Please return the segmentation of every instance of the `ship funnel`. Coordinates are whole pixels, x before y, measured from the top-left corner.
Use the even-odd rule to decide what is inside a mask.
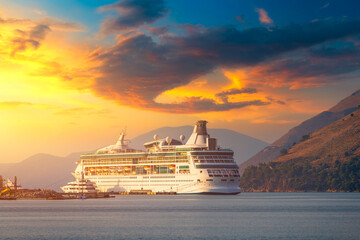
[[[200,135],[208,135],[206,126],[207,122],[208,121],[201,120],[195,123],[197,124],[195,125],[193,133],[196,133]]]
[[[206,139],[210,137],[207,132],[207,128],[206,127],[207,121],[201,120],[199,121],[197,121],[194,127],[193,133],[192,134],[186,144],[187,145],[194,145],[205,146],[207,145],[207,141]]]

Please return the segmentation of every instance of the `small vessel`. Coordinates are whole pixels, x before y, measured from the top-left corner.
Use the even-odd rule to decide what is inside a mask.
[[[61,189],[65,192],[95,191],[95,185],[100,192],[124,192],[145,191],[182,194],[238,194],[242,191],[239,186],[240,179],[239,168],[234,159],[234,152],[230,149],[218,147],[216,138],[211,138],[207,131],[206,127],[207,121],[199,121],[195,124],[193,132],[188,141],[184,144],[185,137],[181,135],[179,141],[168,136],[160,140],[158,135],[154,135],[154,140],[144,144],[145,150],[135,150],[128,145],[129,141],[125,140],[125,132],[121,134],[117,143],[100,149],[95,152],[81,155],[78,165],[73,175],[77,179],[83,179],[70,183]]]
[[[77,179],[74,181],[70,182],[65,186],[61,187],[61,188],[64,193],[77,194],[86,194],[84,195],[93,194],[97,194],[98,190],[96,188],[96,184],[88,179],[83,179]]]

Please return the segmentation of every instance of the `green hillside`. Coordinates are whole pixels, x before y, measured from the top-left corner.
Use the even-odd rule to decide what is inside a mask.
[[[264,163],[257,166],[250,166],[245,169],[241,179],[241,187],[247,191],[278,191],[276,192],[289,191],[360,191],[360,109],[331,124],[308,136],[304,136],[303,141],[296,144],[287,151],[283,151],[283,155],[268,163]]]

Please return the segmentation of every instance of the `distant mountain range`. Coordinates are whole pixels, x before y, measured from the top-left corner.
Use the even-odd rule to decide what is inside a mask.
[[[360,89],[348,97],[339,102],[338,104],[328,110],[321,113],[312,118],[307,120],[303,122],[299,125],[289,130],[289,132],[270,145],[266,147],[258,153],[240,165],[240,169],[241,173],[245,170],[245,168],[251,165],[257,165],[261,163],[269,162],[280,156],[280,149],[288,149],[294,144],[298,143],[303,137],[312,133],[332,123],[357,110],[360,105]]]
[[[20,183],[23,187],[33,189],[33,188],[52,189],[59,190],[59,187],[64,185],[71,180],[75,178],[70,174],[75,170],[76,165],[74,163],[78,160],[81,153],[73,153],[65,157],[59,157],[48,154],[43,153],[39,153],[32,156],[26,159],[21,162],[13,164],[0,164],[0,174],[4,177],[9,177],[13,180],[14,176],[18,177]]]
[[[355,191],[360,191],[360,109],[339,120],[311,134],[305,139],[289,149],[288,152],[284,151],[283,155],[266,164],[262,164],[258,167],[254,166],[249,166],[245,171],[242,177],[241,182],[242,187],[249,191]]]
[[[64,157],[59,157],[48,154],[41,153],[30,157],[19,163],[11,164],[0,164],[0,175],[7,177],[12,177],[17,176],[23,186],[27,188],[42,188],[59,190],[59,187],[64,185],[71,180],[74,180],[71,174],[75,169],[75,163],[79,158],[82,153],[73,153]],[[262,141],[227,129],[208,129],[208,133],[213,137],[218,138],[218,145],[220,145],[224,148],[231,148],[235,153],[235,158],[238,163],[241,163],[268,145],[268,143]],[[154,134],[158,134],[162,138],[169,136],[178,139],[181,134],[187,137],[191,135],[193,128],[192,126],[183,126],[181,127],[165,127],[157,129],[141,135],[131,140],[130,146],[136,149],[144,149],[143,144],[146,142],[152,141]],[[186,138],[184,142],[188,141]]]

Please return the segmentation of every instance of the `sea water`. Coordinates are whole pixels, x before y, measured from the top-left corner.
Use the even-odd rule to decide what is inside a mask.
[[[0,201],[0,239],[318,239],[360,239],[360,193],[243,193],[235,196],[193,195],[151,196],[118,196],[112,199],[60,200],[30,200]]]

